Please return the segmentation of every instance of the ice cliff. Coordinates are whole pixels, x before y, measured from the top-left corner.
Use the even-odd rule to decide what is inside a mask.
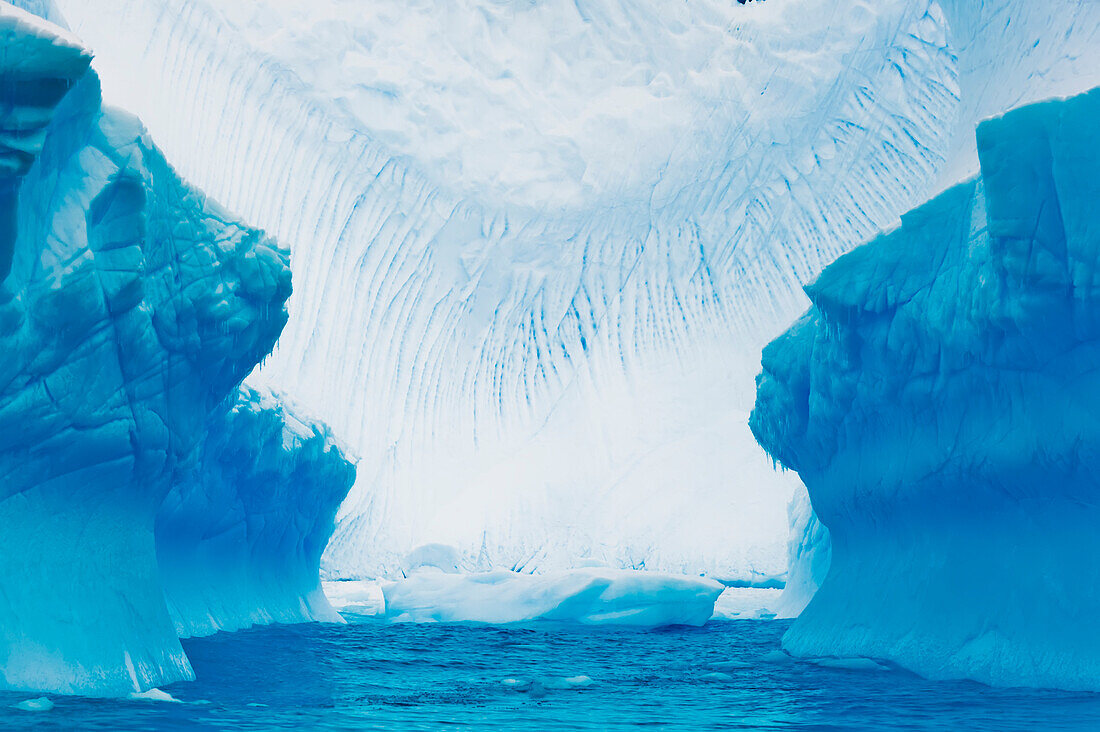
[[[546,570],[589,562],[749,580],[784,573],[787,499],[799,489],[795,474],[775,474],[746,427],[759,351],[807,307],[801,287],[833,259],[895,222],[900,213],[977,171],[974,124],[1013,106],[1100,84],[1100,5],[1092,2],[1001,0],[771,0],[766,3],[549,0],[545,2],[280,0],[22,0],[54,18],[59,10],[96,52],[108,97],[139,113],[185,176],[292,248],[296,286],[281,344],[254,379],[275,386],[328,422],[362,460],[324,564],[333,576],[391,575],[412,548],[437,542],[458,548],[460,568]],[[794,505],[790,611],[809,596],[828,563],[827,532],[804,501]]]
[[[177,625],[189,631],[241,626],[247,605],[223,592],[231,574],[251,564],[242,587],[255,592],[247,620],[285,619],[294,614],[259,596],[283,558],[294,574],[284,580],[282,599],[301,601],[298,617],[313,616],[319,548],[350,475],[338,453],[319,447],[325,435],[310,434],[252,392],[236,397],[239,382],[272,347],[285,322],[290,283],[287,255],[260,231],[247,227],[178,177],[134,117],[102,106],[98,79],[88,68],[91,55],[73,35],[53,24],[0,2],[0,352],[0,687],[121,695],[192,675],[164,596],[168,593]],[[198,571],[223,587],[205,594],[203,604],[180,598]],[[236,553],[222,566],[203,554],[221,531]],[[260,438],[269,457],[222,468]],[[303,473],[309,486],[331,475],[334,482],[309,499],[293,494]]]
[[[765,351],[751,426],[762,444],[783,464],[799,472],[832,539],[832,564],[816,596],[783,640],[795,655],[884,657],[932,678],[965,677],[993,684],[1100,690],[1100,634],[1095,623],[1100,568],[1091,549],[1100,515],[1100,289],[1100,144],[1096,136],[1100,89],[1082,95],[1021,108],[977,126],[978,177],[957,185],[904,216],[900,227],[843,256],[806,289],[814,307]]]
[[[297,622],[310,619],[342,622],[322,596],[318,571],[321,555],[333,531],[336,511],[354,480],[355,472],[325,426],[300,421],[275,395],[244,386],[229,411],[208,422],[201,450],[187,477],[178,481],[158,512],[156,527],[157,556],[170,612],[179,635],[186,637],[274,622]]]
[[[980,120],[1003,113],[1016,106],[1053,97],[1074,95],[1100,84],[1100,4],[1065,0],[1044,5],[1018,0],[941,0],[940,5],[947,23],[949,44],[956,59],[960,100],[948,133],[946,159],[929,192],[938,192],[978,173],[978,158],[973,128]],[[789,587],[779,612],[784,615],[797,615],[805,606],[824,577],[829,565],[829,532],[814,515],[805,491],[799,488],[790,507],[791,533],[788,549]],[[906,175],[905,170],[895,170],[894,175]]]
[[[1100,84],[1100,4],[1075,0],[891,0],[668,3],[610,0],[372,2],[265,0],[56,0],[71,23],[96,49],[99,68],[110,69],[108,94],[139,112],[188,177],[291,247],[297,279],[286,333],[260,375],[326,420],[363,460],[325,564],[333,575],[371,576],[395,572],[404,553],[424,543],[458,547],[469,567],[549,569],[591,558],[616,566],[697,572],[733,579],[783,573],[786,504],[799,482],[769,469],[745,427],[759,351],[807,307],[800,287],[833,259],[894,222],[902,212],[977,171],[972,129],[979,120],[1020,104]]]
[[[363,3],[211,0],[57,0],[67,20],[94,48],[109,98],[137,111],[187,177],[291,247],[296,279],[287,329],[258,378],[293,396],[332,427],[362,460],[325,562],[332,575],[373,576],[393,573],[408,550],[439,542],[458,547],[467,567],[549,569],[586,561],[746,580],[785,572],[786,504],[798,479],[775,473],[746,428],[759,349],[807,306],[799,285],[917,202],[934,180],[959,103],[957,68],[943,11],[934,1],[656,2],[601,0],[507,3],[485,0]]]

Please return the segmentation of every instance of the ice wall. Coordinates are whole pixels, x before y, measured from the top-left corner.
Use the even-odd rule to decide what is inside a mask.
[[[18,229],[17,192],[21,181],[40,152],[56,106],[74,81],[85,73],[92,57],[74,36],[6,5],[0,7],[0,74],[3,79],[6,103],[0,114],[0,283],[10,274]]]
[[[772,607],[779,618],[796,618],[810,601],[824,580],[831,564],[832,547],[828,530],[814,512],[809,496],[804,486],[799,486],[788,507],[789,519],[789,534],[787,556],[787,578],[782,593]]]
[[[111,97],[138,111],[187,176],[292,247],[296,282],[287,331],[261,375],[325,420],[361,458],[357,483],[341,514],[326,566],[336,575],[384,575],[414,546],[435,542],[456,546],[471,566],[551,568],[590,558],[613,564],[743,579],[785,570],[786,503],[798,480],[775,474],[745,428],[758,349],[806,306],[799,286],[823,265],[891,221],[921,196],[942,162],[958,100],[955,63],[941,9],[929,1],[624,2],[620,1],[370,3],[206,0],[58,0],[70,24],[93,45]]]
[[[993,684],[1100,690],[1100,633],[1092,619],[1100,608],[1100,569],[1093,550],[1100,486],[1100,299],[1100,221],[1094,204],[1100,194],[1100,147],[1095,132],[1100,113],[1100,89],[1081,96],[1028,106],[977,127],[980,176],[951,188],[903,217],[901,227],[837,260],[807,289],[814,308],[766,351],[751,428],[773,456],[802,475],[820,519],[832,536],[832,565],[818,593],[783,640],[795,655],[884,657],[932,678],[966,677]]]
[[[260,231],[247,227],[178,177],[134,117],[101,106],[98,77],[87,69],[91,55],[68,31],[0,2],[0,169],[3,276],[0,280],[0,629],[0,687],[92,694],[122,694],[192,676],[164,599],[167,579],[175,613],[191,629],[205,629],[193,604],[184,605],[179,565],[160,567],[160,556],[182,557],[188,515],[204,525],[204,544],[189,548],[195,556],[216,543],[217,520],[236,536],[235,518],[248,524],[245,548],[224,558],[226,574],[251,559],[250,581],[286,558],[285,598],[302,601],[302,614],[315,613],[316,561],[350,474],[321,433],[310,433],[273,406],[262,414],[244,414],[270,405],[254,395],[226,415],[239,382],[272,347],[285,322],[290,279],[286,253]],[[215,475],[213,467],[251,440],[260,440],[265,451]],[[252,598],[252,619],[283,618],[280,610]],[[222,597],[203,596],[211,608],[232,605],[224,586]],[[212,468],[202,485],[221,494],[195,489],[196,469]],[[238,480],[241,496],[225,498],[223,480]],[[211,624],[240,625],[211,612]]]
[[[275,622],[287,623],[314,620],[342,622],[321,593],[318,571],[322,552],[333,530],[335,513],[354,480],[355,471],[323,425],[303,422],[292,414],[274,394],[243,387],[228,413],[217,413],[208,421],[201,447],[187,476],[176,483],[158,512],[156,524],[157,558],[170,614],[179,636],[187,637]]]
[[[974,127],[983,119],[1003,113],[1020,104],[1079,93],[1100,84],[1100,3],[1068,0],[1039,4],[1018,0],[941,0],[952,51],[957,57],[960,100],[948,138],[947,159],[931,189],[937,193],[979,172]],[[828,530],[821,526],[800,493],[796,492],[792,515],[789,555],[790,589],[784,597],[782,613],[795,614],[807,603],[826,572],[829,559]]]

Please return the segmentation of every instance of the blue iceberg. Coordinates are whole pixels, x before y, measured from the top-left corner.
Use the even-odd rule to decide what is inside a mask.
[[[179,178],[134,117],[102,106],[98,76],[88,68],[91,55],[70,32],[21,10],[0,3],[0,62],[5,102],[0,115],[0,369],[0,687],[92,694],[122,695],[193,676],[176,631],[199,632],[263,621],[332,616],[317,590],[317,561],[354,471],[322,430],[307,430],[266,397],[236,390],[243,379],[271,349],[287,320],[285,303],[291,291],[287,253],[262,231],[248,227]],[[201,573],[208,585],[200,601],[185,597]],[[217,561],[203,552],[220,539],[222,543]],[[237,454],[248,445],[250,462]]]
[[[1095,132],[1100,113],[1100,91],[1024,107],[977,126],[980,173],[903,216],[901,226],[837,260],[806,288],[814,307],[765,351],[751,427],[761,444],[782,464],[798,472],[832,541],[832,563],[818,592],[784,638],[785,649],[800,656],[858,656],[888,659],[931,678],[970,678],[997,685],[1100,689],[1100,634],[1093,619],[1100,607],[1100,568],[1091,549],[1100,512],[1100,351],[1100,145]]]
[[[158,511],[156,525],[157,556],[169,611],[181,638],[275,622],[343,621],[324,598],[318,573],[321,555],[333,531],[336,511],[354,480],[355,470],[325,425],[302,421],[273,392],[242,386],[228,412],[216,414],[208,423],[203,443],[191,472],[176,484]]]

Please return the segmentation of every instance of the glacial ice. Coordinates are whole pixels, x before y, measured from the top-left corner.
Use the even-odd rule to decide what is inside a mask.
[[[380,581],[372,580],[328,580],[322,582],[323,591],[330,605],[340,613],[351,614],[358,616],[383,616],[385,612],[385,599]]]
[[[25,700],[14,705],[15,708],[24,711],[51,711],[54,707],[53,701],[46,697],[40,697]]]
[[[955,113],[944,163],[931,189],[938,192],[978,173],[978,153],[973,130],[980,121],[1026,103],[1076,94],[1100,85],[1100,4],[1063,0],[1040,4],[1023,0],[939,0],[948,26],[950,44],[958,58],[957,71],[960,103]],[[829,533],[814,514],[804,489],[798,488],[790,506],[791,531],[788,552],[788,588],[776,609],[782,617],[794,617],[804,608],[824,578],[830,563]]]
[[[500,624],[544,620],[592,625],[616,625],[644,627],[671,625],[701,625],[713,616],[715,602],[725,587],[710,579],[669,574],[595,567],[527,574],[504,570],[468,573],[448,573],[436,568],[422,567],[406,577],[392,582],[338,581],[324,584],[332,604],[349,613],[378,615],[391,622],[466,622]],[[376,595],[379,586],[383,599]]]
[[[778,617],[785,618],[797,617],[810,601],[824,580],[831,563],[831,542],[828,531],[813,511],[809,496],[804,487],[800,486],[796,491],[788,507],[790,523],[787,560],[787,575],[782,595],[770,605]]]
[[[549,571],[536,575],[500,570],[478,573],[450,574],[422,571],[400,580],[383,584],[386,618],[398,622],[476,622],[497,624],[544,620],[596,625],[622,625],[648,627],[678,624],[702,625],[712,616],[714,604],[723,588],[718,582],[702,578],[642,571],[582,568],[562,571]]]
[[[807,290],[814,307],[765,351],[751,428],[771,455],[800,474],[832,542],[832,563],[819,590],[784,638],[784,647],[796,655],[886,658],[931,678],[969,678],[996,685],[1100,690],[1100,632],[1096,624],[1100,571],[1094,546],[1100,469],[1100,299],[1100,214],[1099,88],[1085,94],[1023,107],[977,126],[979,176],[951,188],[903,217],[901,227],[838,259]]]
[[[157,558],[169,610],[179,636],[187,637],[275,622],[342,621],[322,594],[318,572],[322,552],[333,529],[336,510],[353,482],[355,472],[324,425],[301,422],[274,394],[243,386],[228,413],[220,413],[208,422],[199,458],[187,477],[179,479],[158,511],[156,526]]]
[[[603,0],[517,4],[480,0],[374,3],[210,0],[57,0],[109,73],[111,97],[138,111],[188,177],[290,245],[296,261],[296,290],[286,333],[257,378],[289,393],[346,439],[363,464],[324,562],[329,576],[394,576],[410,548],[435,542],[459,547],[463,568],[567,568],[589,558],[617,566],[706,574],[730,580],[784,572],[785,503],[799,489],[796,475],[775,473],[760,457],[745,425],[759,350],[807,306],[800,288],[825,264],[894,221],[906,209],[977,170],[972,128],[982,118],[1052,95],[1074,93],[1100,83],[1100,5],[1069,0],[890,0],[674,3]],[[814,569],[791,569],[796,577],[784,613],[795,613],[812,592]]]
[[[134,692],[129,694],[127,698],[133,701],[148,702],[157,702],[180,703],[179,700],[162,690],[157,688],[151,688],[141,692]]]
[[[833,549],[793,474],[774,472],[745,426],[758,350],[807,305],[800,284],[931,192],[948,189],[979,169],[974,123],[1019,104],[1100,84],[1100,5],[1072,0],[776,0],[743,6],[720,0],[692,2],[429,0],[425,3],[267,0],[19,0],[18,4],[56,23],[64,16],[95,51],[109,98],[140,114],[186,178],[292,247],[296,286],[281,344],[249,383],[273,388],[327,421],[363,461],[324,563],[330,576],[396,576],[413,547],[454,545],[453,568],[508,578],[519,573],[601,564],[751,581],[784,573],[784,505],[792,494],[789,589],[775,609],[795,615],[821,581]],[[248,462],[231,486],[219,458],[264,431],[275,493],[302,476],[331,502],[349,474],[324,435],[250,414],[260,392],[233,393],[282,328],[290,273],[273,244],[179,181],[131,118],[100,110],[89,74],[68,96],[5,109],[0,152],[18,163],[0,178],[0,260],[0,329],[35,325],[13,362],[17,379],[0,394],[0,435],[18,442],[0,458],[18,500],[0,501],[0,523],[29,522],[1,541],[0,569],[14,567],[12,605],[0,614],[0,665],[14,685],[118,692],[190,673],[174,636],[287,617],[331,617],[310,572],[331,503],[273,515],[295,538],[287,556],[250,563],[276,537],[248,515],[268,464]],[[35,50],[2,61],[52,56],[78,77],[89,56],[69,33],[0,5],[5,33]],[[61,566],[80,566],[94,612],[73,612]],[[152,246],[183,239],[177,259],[116,244],[149,226]],[[19,557],[39,551],[50,589],[33,598]],[[104,627],[94,642],[55,635],[73,622]],[[59,486],[93,493],[110,483],[109,500],[72,502]],[[113,537],[106,550],[42,537]],[[969,651],[990,659],[1000,646],[988,632]],[[93,581],[108,563],[136,559],[104,583]],[[1005,660],[989,676],[1029,678]],[[469,578],[445,574],[461,602]],[[121,587],[135,593],[135,605],[118,610]],[[97,372],[77,363],[84,356],[111,367]],[[38,638],[62,638],[50,657]],[[103,506],[102,514],[75,514],[78,505]],[[520,591],[515,617],[532,607]]]
[[[933,0],[672,3],[602,0],[507,3],[485,0],[374,3],[207,0],[56,0],[72,27],[92,44],[111,99],[137,111],[187,177],[291,247],[296,272],[290,324],[256,380],[289,394],[346,440],[362,466],[324,561],[329,576],[395,576],[410,549],[433,542],[458,547],[463,569],[556,569],[585,562],[745,580],[785,571],[786,506],[798,477],[774,472],[746,429],[758,350],[807,305],[799,286],[830,260],[887,224],[924,195],[945,157],[948,131],[959,104],[956,65],[943,12]]]
[[[277,407],[248,394],[231,410],[239,382],[270,349],[286,321],[290,279],[286,253],[260,231],[247,227],[177,176],[134,117],[102,106],[98,76],[87,69],[91,55],[71,32],[0,2],[0,207],[0,353],[0,655],[0,687],[119,696],[192,676],[164,596],[169,593],[177,625],[194,630],[239,626],[247,621],[290,618],[278,601],[296,604],[302,617],[330,611],[317,591],[317,562],[333,513],[352,477],[321,431],[308,434]],[[259,460],[218,472],[212,465],[257,438],[270,440]],[[343,481],[289,502],[295,483],[314,487],[327,476]],[[200,572],[208,585],[201,602],[180,599]],[[241,582],[251,597],[231,597],[230,583]],[[218,559],[201,557],[205,548],[220,543]],[[265,496],[279,501],[277,512],[264,505]]]

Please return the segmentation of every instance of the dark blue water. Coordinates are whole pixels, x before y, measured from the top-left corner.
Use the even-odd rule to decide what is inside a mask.
[[[644,726],[665,730],[740,729],[779,730],[1100,730],[1100,695],[991,689],[975,683],[932,683],[902,671],[843,671],[800,662],[761,663],[761,657],[777,649],[786,623],[775,621],[713,622],[704,627],[648,631],[593,629],[555,625],[508,627],[396,625],[369,620],[344,626],[313,625],[264,628],[185,642],[199,680],[165,687],[182,704],[54,697],[55,708],[46,712],[22,712],[10,706],[33,695],[0,693],[0,728],[185,730],[196,727],[238,730],[426,730],[449,729],[504,730],[611,730]],[[591,676],[590,686],[565,688],[560,678]],[[501,684],[508,677],[523,682],[516,686]]]

